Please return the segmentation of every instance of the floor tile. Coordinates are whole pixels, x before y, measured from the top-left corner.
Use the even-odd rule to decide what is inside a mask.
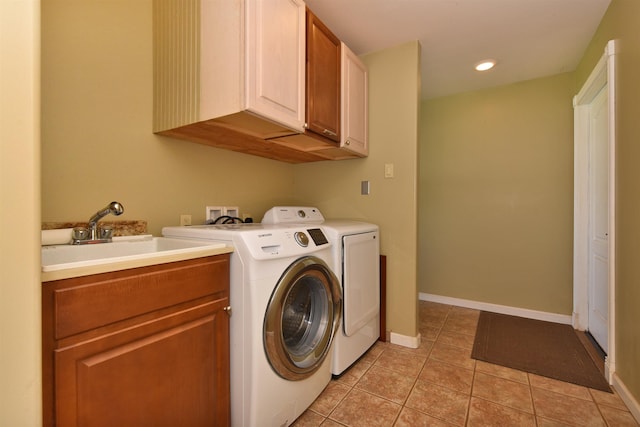
[[[449,315],[442,329],[444,331],[459,333],[469,335],[474,335],[476,331],[478,321],[477,317],[464,315],[460,316],[455,316]]]
[[[438,337],[438,341],[443,344],[446,344],[452,346],[459,347],[471,350],[474,344],[474,335],[469,335],[448,331],[442,331]]]
[[[431,313],[436,313],[445,316],[450,312],[453,306],[445,304],[438,303],[426,301],[420,301],[418,309],[420,315]]]
[[[426,362],[418,378],[424,381],[428,381],[447,388],[463,393],[470,394],[473,381],[474,371],[458,366],[438,361],[438,360],[431,359]]]
[[[423,340],[424,339],[434,341],[436,340],[442,328],[438,328],[429,326],[424,326],[422,325],[418,328]]]
[[[451,427],[451,424],[405,406],[402,410],[398,419],[394,425],[396,427],[416,427],[425,426],[432,427]]]
[[[339,403],[349,392],[351,388],[336,381],[331,381],[317,399],[311,404],[310,409],[326,417],[331,413]]]
[[[451,306],[449,313],[450,315],[457,316],[465,316],[474,317],[478,319],[480,314],[480,310],[475,309],[471,308],[456,306]]]
[[[531,394],[529,386],[521,383],[497,377],[480,372],[476,372],[474,379],[473,386],[472,395],[502,405],[515,409],[533,414],[533,407]]]
[[[390,369],[416,379],[426,360],[426,357],[417,355],[413,355],[407,352],[388,348],[377,359],[374,364],[375,365]]]
[[[559,421],[545,418],[537,416],[536,419],[538,427],[572,427],[572,425],[570,424],[563,423]]]
[[[321,425],[321,427],[344,427],[344,425],[336,422],[332,420],[328,419],[326,419]]]
[[[472,396],[469,412],[468,422],[467,425],[475,427],[484,426],[490,427],[493,426],[501,426],[536,427],[536,421],[533,414],[524,412],[478,398]]]
[[[424,311],[426,312],[420,314],[419,323],[434,327],[441,328],[444,324],[447,316],[447,312],[441,313],[428,311]]]
[[[449,313],[442,330],[461,333],[469,335],[475,335],[480,311],[463,308],[453,307]]]
[[[301,416],[297,418],[293,424],[294,427],[316,427],[321,425],[324,421],[325,417],[319,414],[314,412],[311,410],[306,410]]]
[[[396,350],[405,352],[414,356],[421,356],[426,359],[430,353],[432,348],[434,344],[434,340],[427,340],[422,337],[419,348],[411,348],[399,345],[393,344],[389,344],[388,349]]]
[[[617,392],[611,393],[593,389],[588,389],[594,401],[599,405],[605,405],[619,409],[624,410],[628,410],[626,406],[620,397]]]
[[[622,410],[607,406],[603,405],[599,407],[599,408],[603,417],[606,421],[609,426],[624,427],[637,427],[638,424],[633,417],[630,412],[626,410]]]
[[[475,360],[471,358],[471,350],[440,343],[439,341],[436,341],[430,354],[429,358],[456,365],[469,369],[474,369],[475,365]]]
[[[561,381],[554,379],[533,374],[528,374],[531,386],[578,398],[591,401],[592,398],[588,388],[574,384]]]
[[[543,389],[532,387],[532,393],[535,411],[537,415],[546,418],[560,421],[572,425],[584,427],[589,426],[604,426],[605,423],[594,402],[581,399]]]
[[[382,354],[389,344],[385,342],[378,341],[358,360],[360,361],[373,364],[381,354]]]
[[[363,360],[357,362],[345,371],[338,377],[334,380],[340,383],[350,386],[355,385],[358,381],[364,374],[373,364]]]
[[[384,399],[356,389],[353,389],[339,404],[329,417],[332,420],[348,426],[360,427],[392,426],[399,414],[402,406]]]
[[[357,389],[368,392],[396,403],[403,404],[408,396],[415,382],[414,378],[406,376],[395,371],[377,366],[374,366],[367,371],[354,387]]]
[[[525,384],[529,384],[528,376],[526,372],[478,360],[476,362],[476,372],[481,372],[502,378],[518,382]]]
[[[465,422],[470,398],[468,394],[458,392],[426,381],[418,380],[404,406],[414,409],[458,426],[463,426]]]

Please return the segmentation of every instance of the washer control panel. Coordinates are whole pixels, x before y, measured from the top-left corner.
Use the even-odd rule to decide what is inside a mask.
[[[316,245],[316,246],[320,246],[328,243],[328,241],[325,235],[321,229],[320,228],[317,228],[313,229],[309,229],[307,230],[312,239]]]
[[[301,246],[303,247],[307,247],[309,243],[309,240],[306,234],[303,232],[298,231],[294,233],[294,238],[297,243]]]

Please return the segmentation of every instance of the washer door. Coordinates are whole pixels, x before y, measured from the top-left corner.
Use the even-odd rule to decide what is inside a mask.
[[[263,341],[267,359],[276,373],[286,380],[301,380],[310,376],[319,368],[329,352],[333,338],[339,324],[342,300],[339,282],[335,275],[321,259],[312,256],[300,258],[289,266],[278,282],[271,296],[265,315],[263,331]]]

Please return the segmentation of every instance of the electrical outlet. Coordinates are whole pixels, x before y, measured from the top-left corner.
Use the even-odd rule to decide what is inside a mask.
[[[226,215],[232,217],[238,217],[239,215],[239,208],[237,207],[230,207],[228,206],[223,208],[223,215]]]
[[[223,215],[223,210],[224,208],[220,206],[206,206],[205,219],[207,221],[214,221],[218,218]]]
[[[181,214],[180,217],[180,226],[190,226],[192,222],[192,216],[189,214]]]

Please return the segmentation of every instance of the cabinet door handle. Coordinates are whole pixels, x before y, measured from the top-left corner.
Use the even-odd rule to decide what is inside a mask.
[[[327,135],[334,136],[334,138],[338,134],[328,129],[324,129],[323,132],[323,133]]]
[[[232,308],[231,306],[227,306],[222,309],[229,315],[227,316],[230,316],[232,315]]]
[[[345,145],[349,146],[350,144],[350,140],[346,140]]]

